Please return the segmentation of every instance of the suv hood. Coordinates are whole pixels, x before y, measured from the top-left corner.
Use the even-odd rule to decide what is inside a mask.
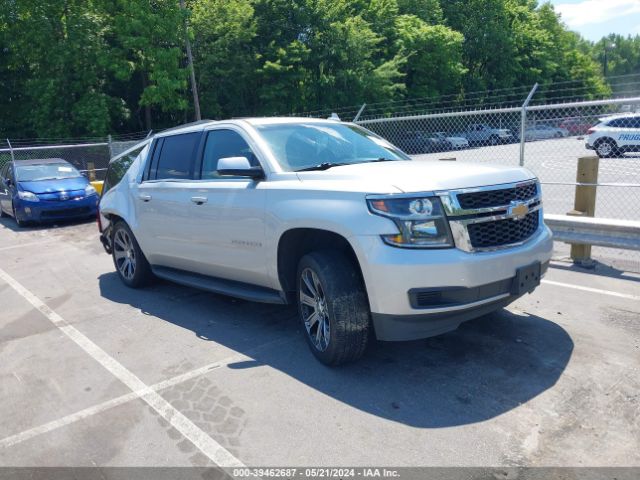
[[[457,189],[519,182],[535,178],[534,174],[525,168],[450,162],[432,161],[425,160],[421,161],[394,161],[374,163],[365,163],[336,167],[323,171],[299,172],[298,176],[300,180],[313,186],[329,190],[333,189],[359,191],[370,193],[408,193]]]

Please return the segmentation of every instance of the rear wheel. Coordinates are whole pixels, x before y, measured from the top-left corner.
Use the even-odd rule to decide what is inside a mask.
[[[490,145],[495,146],[499,144],[499,139],[497,135],[493,135],[489,137],[489,141]]]
[[[324,364],[334,366],[360,359],[366,348],[370,330],[370,314],[365,289],[356,266],[342,253],[336,250],[326,250],[309,253],[300,260],[298,268],[297,283],[299,314],[305,330],[307,341],[314,355]]]
[[[113,247],[112,256],[117,273],[124,284],[132,288],[139,288],[149,283],[153,277],[150,266],[139,246],[132,232],[126,223],[120,221],[114,226],[112,243]]]
[[[610,139],[603,139],[596,145],[595,150],[599,157],[604,158],[608,158],[614,156],[618,154],[617,147],[616,143]]]

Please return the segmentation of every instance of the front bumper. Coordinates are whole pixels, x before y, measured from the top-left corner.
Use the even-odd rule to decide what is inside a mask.
[[[495,251],[469,253],[456,248],[433,250],[404,249],[387,246],[376,236],[358,236],[352,238],[352,244],[359,259],[367,291],[377,337],[381,340],[405,340],[423,338],[454,329],[463,321],[480,316],[509,304],[520,296],[511,293],[509,288],[518,268],[538,262],[544,265],[550,260],[553,246],[551,232],[543,224],[534,237],[522,245]],[[445,290],[466,291],[459,298],[459,302],[447,302],[419,307],[411,297],[415,289],[441,291]]]
[[[95,216],[97,212],[98,196],[94,195],[75,200],[59,201],[45,201],[33,202],[22,200],[15,201],[15,209],[16,215],[21,221],[30,222],[41,222],[80,218],[87,218],[91,216]]]

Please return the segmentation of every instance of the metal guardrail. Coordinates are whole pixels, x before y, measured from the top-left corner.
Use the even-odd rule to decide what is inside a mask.
[[[563,215],[545,214],[544,219],[546,224],[553,232],[554,240],[577,245],[589,245],[632,250],[640,250],[640,222],[636,221],[571,216]]]

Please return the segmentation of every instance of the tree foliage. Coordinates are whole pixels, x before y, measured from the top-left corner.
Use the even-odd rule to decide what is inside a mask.
[[[576,81],[585,97],[607,94],[608,87],[601,75],[605,54],[610,75],[640,73],[640,37],[611,36],[593,45],[567,29],[549,3],[540,5],[533,0],[188,0],[182,10],[179,0],[0,0],[0,88],[0,135],[9,136],[70,137],[157,128],[192,120],[193,110],[184,46],[187,34],[191,40],[203,115],[209,118],[259,114],[290,113],[415,97],[464,96],[466,92],[528,86],[534,83]]]

